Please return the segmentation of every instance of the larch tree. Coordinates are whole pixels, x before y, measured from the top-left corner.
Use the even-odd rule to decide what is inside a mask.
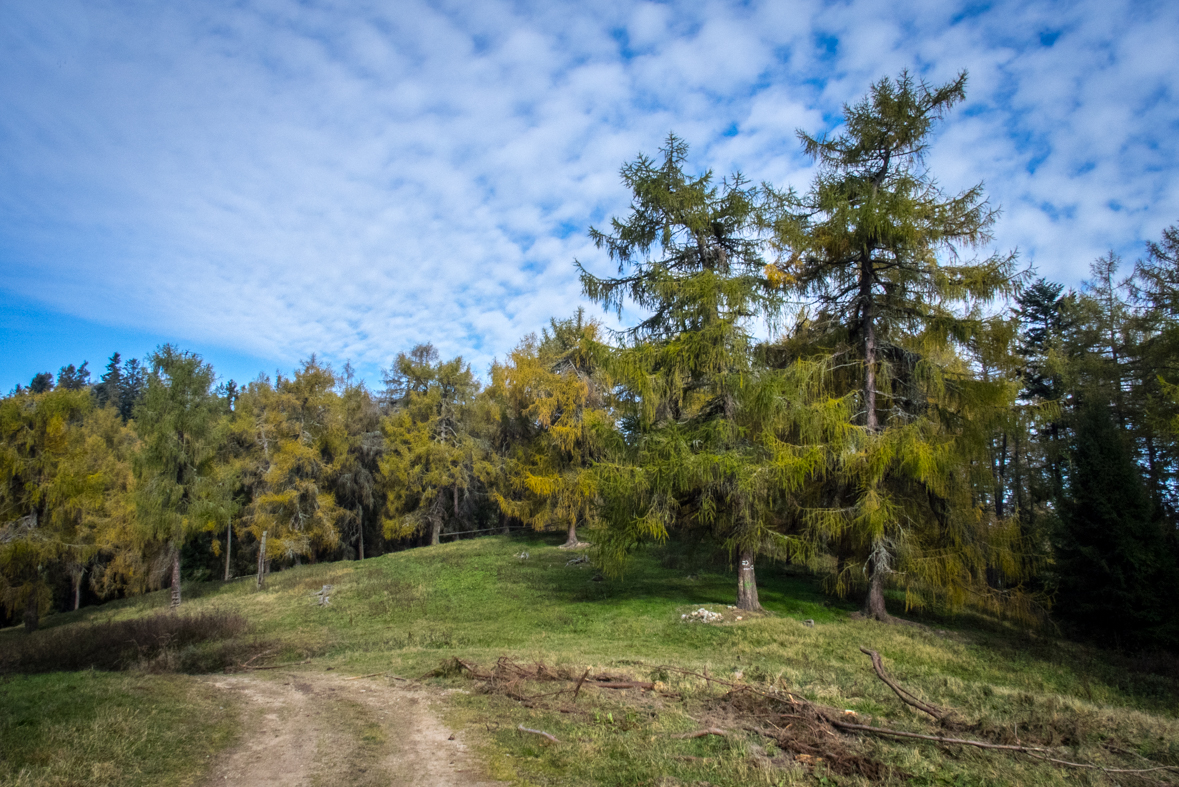
[[[41,393],[23,392],[0,401],[0,601],[10,613],[23,608],[25,629],[30,632],[38,628],[40,617],[51,603],[51,571],[67,562],[82,562],[90,556],[89,548],[78,544],[80,493],[79,484],[86,482],[70,469],[77,466],[83,447],[80,425],[92,406],[88,390],[62,388]]]
[[[181,550],[192,534],[217,527],[224,520],[231,490],[220,476],[215,461],[223,434],[221,427],[222,402],[211,393],[215,379],[213,368],[197,355],[165,344],[152,354],[143,398],[135,413],[135,426],[143,445],[135,460],[137,518],[143,540],[165,546],[171,565],[172,607],[181,604]]]
[[[333,371],[312,357],[291,377],[278,376],[273,386],[264,378],[249,384],[235,404],[232,430],[237,478],[246,494],[241,517],[242,527],[260,546],[263,534],[267,533],[265,561],[277,560],[295,564],[303,558],[314,560],[320,552],[335,548],[339,543],[341,527],[348,515],[337,503],[333,487],[337,463],[347,452],[347,437]]]
[[[962,260],[959,251],[988,244],[996,212],[986,203],[981,184],[956,195],[944,194],[923,164],[936,123],[965,96],[966,75],[932,88],[906,73],[874,84],[866,98],[845,108],[843,129],[833,136],[800,135],[805,151],[818,163],[818,173],[806,194],[773,192],[775,241],[780,252],[774,278],[813,304],[802,331],[811,350],[838,356],[848,389],[858,389],[859,448],[846,456],[838,489],[839,504],[824,507],[814,520],[838,546],[843,564],[840,584],[863,575],[868,588],[863,614],[881,620],[890,620],[884,604],[885,583],[899,578],[911,592],[920,587],[945,593],[954,603],[986,591],[984,577],[992,553],[985,535],[992,530],[980,525],[960,470],[969,450],[958,427],[970,407],[1003,406],[1010,387],[1000,380],[987,385],[974,378],[960,352],[984,331],[991,302],[1012,293],[1017,283],[1014,255],[997,254],[982,260]]]
[[[381,423],[386,447],[379,466],[386,485],[386,509],[382,519],[385,538],[404,538],[428,532],[430,545],[438,545],[446,523],[463,523],[474,503],[473,494],[478,484],[482,447],[469,429],[468,415],[480,385],[460,356],[443,363],[432,345],[419,345],[409,353],[400,353],[386,377],[387,397],[391,411]]]
[[[340,398],[341,415],[343,430],[343,450],[335,460],[333,484],[337,502],[351,517],[351,532],[355,533],[357,559],[365,559],[365,544],[366,529],[375,530],[370,526],[377,521],[382,502],[380,492],[380,460],[385,448],[383,436],[380,429],[381,415],[378,405],[363,383],[353,381],[346,368],[343,392]]]
[[[591,238],[619,265],[618,277],[598,278],[579,265],[584,294],[612,310],[630,303],[646,316],[620,335],[620,345],[608,354],[607,370],[622,390],[624,450],[596,464],[604,502],[595,553],[607,569],[619,572],[628,552],[643,539],[664,540],[676,529],[691,528],[712,534],[737,560],[737,607],[747,610],[760,609],[754,564],[759,553],[799,552],[807,542],[781,536],[783,512],[807,480],[821,473],[827,458],[822,445],[822,422],[810,406],[821,374],[805,363],[782,370],[765,369],[756,362],[752,329],[755,318],[774,323],[780,304],[780,292],[766,275],[760,193],[738,174],[717,184],[709,171],[695,177],[685,172],[687,145],[671,135],[657,160],[642,155],[622,168],[622,178],[633,194],[630,213],[623,219],[613,218],[609,233],[591,229]],[[840,399],[825,399],[838,411]]]
[[[528,337],[511,352],[504,363],[493,366],[490,395],[507,405],[504,417],[525,425],[506,464],[507,484],[515,494],[495,493],[501,511],[538,529],[556,525],[567,531],[566,547],[579,547],[578,526],[595,526],[599,499],[594,465],[614,435],[614,417],[609,402],[612,386],[600,363],[601,325],[578,312],[574,319],[553,320],[538,342],[535,336]]]

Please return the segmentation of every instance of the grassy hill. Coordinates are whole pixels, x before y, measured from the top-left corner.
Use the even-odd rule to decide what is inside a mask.
[[[607,582],[546,535],[476,539],[355,562],[308,565],[273,574],[262,592],[250,580],[185,586],[184,615],[231,622],[203,640],[170,633],[170,646],[135,644],[122,659],[128,670],[27,674],[30,657],[48,660],[122,625],[141,627],[168,608],[165,592],[50,617],[31,639],[15,628],[0,632],[0,661],[11,673],[0,679],[0,784],[194,784],[238,732],[235,712],[195,672],[271,665],[351,675],[387,673],[449,688],[450,723],[479,730],[491,776],[522,784],[861,784],[884,781],[923,784],[1179,783],[1179,770],[1116,774],[1058,766],[1026,754],[835,730],[809,716],[811,703],[836,710],[856,723],[930,735],[1045,747],[1039,756],[1136,771],[1160,765],[1179,766],[1179,679],[1161,663],[1144,664],[974,617],[925,622],[923,626],[891,626],[851,619],[852,606],[824,597],[807,576],[771,567],[759,568],[764,617],[730,611],[736,583],[724,566],[663,547],[638,555],[625,579]],[[955,711],[942,725],[907,706],[876,676],[861,646],[880,652],[890,676],[924,700]],[[600,689],[600,678],[654,682],[654,691]],[[724,615],[718,623],[692,622],[681,617],[703,606]],[[312,593],[332,584],[331,605],[317,606]],[[517,730],[520,725],[552,733],[561,743]],[[679,736],[717,727],[726,735]],[[781,699],[788,696],[800,705],[796,714]]]

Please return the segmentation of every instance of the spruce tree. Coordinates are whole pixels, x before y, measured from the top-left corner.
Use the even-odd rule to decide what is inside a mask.
[[[57,387],[72,390],[80,390],[89,386],[90,374],[88,367],[88,362],[83,362],[78,368],[72,364],[62,367],[59,372],[57,380]]]
[[[93,391],[96,401],[99,407],[113,406],[118,408],[122,386],[122,377],[121,358],[119,352],[114,352],[111,357],[99,383],[93,387]]]
[[[955,195],[944,194],[923,164],[936,123],[965,96],[966,75],[934,88],[903,72],[897,80],[882,79],[861,102],[845,107],[843,130],[833,136],[800,135],[805,151],[817,162],[819,171],[807,194],[770,192],[777,204],[773,224],[780,255],[774,277],[809,301],[812,307],[796,327],[798,354],[827,354],[839,357],[844,391],[858,390],[859,450],[845,456],[841,481],[829,490],[840,503],[815,512],[815,526],[836,545],[843,565],[837,587],[865,576],[868,588],[863,614],[887,621],[883,592],[886,582],[901,579],[912,595],[926,589],[958,604],[984,590],[986,565],[991,558],[986,528],[978,526],[963,468],[988,461],[980,446],[965,443],[966,430],[957,429],[969,411],[1005,406],[1012,392],[1003,380],[973,380],[963,352],[986,336],[1003,335],[987,325],[986,304],[1013,292],[1016,282],[1013,255],[995,255],[983,260],[960,260],[959,251],[987,244],[997,212],[986,203],[981,184]]]
[[[1173,553],[1153,517],[1153,509],[1121,430],[1115,424],[1108,406],[1098,400],[1090,402],[1081,410],[1061,526],[1055,540],[1055,570],[1058,580],[1056,613],[1082,634],[1124,645],[1173,645],[1179,642],[1179,621],[1174,610],[1173,590],[1179,576]]]

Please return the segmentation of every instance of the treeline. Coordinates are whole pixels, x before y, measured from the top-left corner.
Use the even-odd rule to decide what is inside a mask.
[[[935,122],[964,97],[965,78],[931,87],[906,75],[876,83],[863,101],[847,107],[841,135],[800,137],[819,170],[806,193],[686,172],[687,146],[673,135],[655,159],[641,156],[621,169],[633,197],[630,212],[590,236],[618,265],[617,277],[598,277],[579,266],[585,296],[613,311],[629,305],[644,317],[626,330],[611,332],[579,311],[522,340],[481,382],[461,357],[444,361],[428,343],[398,355],[377,390],[312,358],[291,375],[216,386],[213,370],[197,356],[165,345],[140,364],[114,357],[93,385],[86,364],[40,375],[0,402],[0,586],[5,614],[32,627],[48,608],[170,585],[179,604],[181,578],[229,577],[303,562],[371,557],[394,549],[522,527],[592,533],[594,559],[607,573],[620,572],[637,545],[672,538],[695,539],[729,555],[736,570],[738,606],[757,609],[756,562],[768,558],[805,564],[823,577],[832,593],[862,593],[864,615],[888,621],[887,595],[907,607],[976,608],[1033,621],[1056,620],[1073,633],[1130,647],[1179,645],[1179,614],[1170,599],[1179,576],[1179,234],[1173,226],[1125,271],[1113,254],[1093,262],[1090,278],[1077,292],[1038,278],[1006,253],[968,260],[969,251],[989,245],[995,215],[980,187],[946,195],[922,162]]]

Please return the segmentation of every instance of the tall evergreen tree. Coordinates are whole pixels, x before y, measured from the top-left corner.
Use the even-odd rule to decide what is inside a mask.
[[[356,382],[346,375],[340,403],[344,440],[344,450],[335,462],[333,483],[337,502],[351,517],[351,532],[355,534],[357,558],[364,559],[366,555],[366,533],[380,532],[371,526],[378,522],[382,502],[380,492],[380,461],[385,449],[383,436],[380,430],[381,414],[376,401],[362,382]],[[369,554],[373,554],[371,540]]]
[[[165,546],[171,561],[172,606],[181,604],[181,549],[192,535],[203,530],[218,528],[226,519],[230,490],[219,476],[215,459],[223,436],[220,427],[221,405],[212,393],[214,370],[197,355],[165,344],[152,354],[143,401],[137,410],[136,429],[142,441],[142,448],[135,460],[137,515],[144,540]]]
[[[333,371],[312,356],[291,378],[279,375],[273,387],[265,378],[250,384],[235,405],[232,421],[232,452],[237,456],[235,474],[248,495],[241,523],[259,545],[264,531],[267,535],[265,559],[295,562],[307,557],[313,560],[325,550],[334,549],[339,543],[341,528],[348,515],[337,503],[333,488],[339,460],[347,454],[347,440]]]
[[[419,533],[428,533],[431,544],[438,544],[448,521],[452,531],[461,531],[472,519],[484,450],[470,429],[469,414],[480,385],[460,356],[442,363],[432,345],[417,345],[410,353],[400,353],[386,377],[386,398],[392,410],[382,423],[386,451],[379,466],[386,483],[386,509],[382,523],[386,538],[406,538]]]
[[[622,422],[628,449],[618,458],[598,464],[605,507],[597,554],[607,567],[618,570],[630,549],[642,539],[664,540],[676,529],[695,528],[712,534],[735,556],[738,570],[737,605],[743,609],[759,609],[755,565],[758,553],[782,554],[775,537],[783,503],[823,466],[824,457],[812,439],[786,440],[780,417],[785,411],[796,435],[815,437],[813,422],[799,416],[808,412],[806,388],[756,365],[751,328],[755,317],[776,321],[781,294],[765,276],[759,193],[738,174],[717,185],[709,171],[693,177],[684,171],[688,146],[671,135],[657,161],[641,155],[622,169],[622,178],[633,193],[631,211],[625,219],[613,219],[610,234],[591,228],[591,238],[619,264],[619,277],[600,278],[580,267],[584,294],[606,307],[620,310],[627,300],[650,315],[622,334],[621,345],[609,354],[608,372],[625,390],[630,407]],[[804,542],[787,542],[796,553]],[[815,379],[805,371],[799,377]]]
[[[87,480],[70,470],[85,452],[79,424],[93,405],[87,392],[63,388],[38,394],[26,392],[0,400],[0,602],[10,613],[23,608],[26,631],[36,630],[41,614],[48,608],[52,593],[51,570],[72,556],[75,561],[84,559],[76,532],[80,523],[76,504],[79,483]]]
[[[43,372],[35,375],[31,380],[28,389],[35,394],[44,393],[54,388],[54,380],[53,375],[49,372]]]
[[[1083,634],[1127,645],[1173,645],[1179,642],[1179,620],[1173,604],[1173,590],[1179,579],[1179,565],[1152,516],[1153,510],[1122,432],[1111,418],[1108,404],[1091,400],[1081,409],[1069,483],[1069,496],[1063,506],[1061,527],[1055,542],[1055,569],[1058,579],[1057,613]]]
[[[99,383],[93,387],[93,391],[96,401],[99,407],[113,406],[117,408],[119,404],[122,387],[122,378],[121,355],[116,351],[111,357]]]
[[[883,592],[886,582],[901,579],[911,592],[921,587],[959,602],[985,591],[986,564],[994,557],[986,546],[988,528],[976,526],[970,492],[959,473],[972,447],[963,443],[962,417],[970,407],[1002,407],[1009,388],[1003,381],[973,381],[960,352],[990,333],[983,310],[993,299],[1011,294],[1016,284],[1013,255],[995,255],[983,260],[959,260],[959,250],[987,244],[997,212],[986,203],[981,184],[954,196],[943,194],[923,163],[936,123],[965,96],[966,75],[933,88],[903,72],[897,80],[881,79],[861,102],[845,107],[843,131],[833,137],[800,135],[805,149],[820,169],[808,193],[774,193],[777,243],[782,253],[774,276],[815,304],[798,328],[802,351],[836,353],[859,393],[860,449],[847,457],[838,491],[841,502],[816,519],[839,545],[847,581],[866,575],[868,590],[863,614],[887,621]]]
[[[603,329],[597,321],[585,320],[580,309],[574,319],[552,320],[539,341],[530,335],[510,353],[505,363],[493,366],[490,395],[505,404],[502,417],[523,425],[506,464],[507,488],[495,493],[501,511],[540,530],[551,525],[566,528],[566,548],[579,546],[577,527],[597,525],[599,494],[594,464],[605,453],[605,446],[614,435],[614,416],[610,408],[611,384],[595,351]]]
[[[72,364],[62,367],[59,372],[57,380],[57,387],[72,390],[80,390],[90,385],[90,373],[88,369],[88,362],[83,362],[80,367],[76,367]]]
[[[129,421],[134,415],[135,409],[143,398],[146,384],[146,371],[138,359],[132,358],[124,364],[121,377],[118,401],[119,412],[125,422]]]

